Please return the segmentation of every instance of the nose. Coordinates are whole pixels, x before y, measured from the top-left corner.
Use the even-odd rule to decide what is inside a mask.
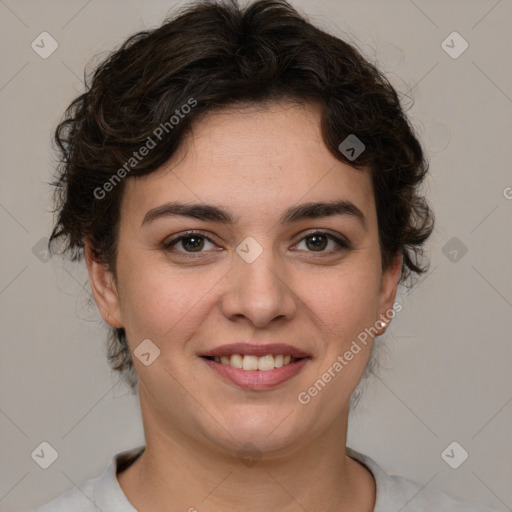
[[[227,277],[228,281],[228,288],[222,299],[222,311],[225,317],[232,321],[243,318],[252,323],[254,327],[262,328],[268,326],[272,321],[283,320],[290,320],[295,314],[297,309],[295,296],[289,276],[283,264],[273,253],[271,249],[266,248],[255,261],[249,263],[235,253],[233,266]]]

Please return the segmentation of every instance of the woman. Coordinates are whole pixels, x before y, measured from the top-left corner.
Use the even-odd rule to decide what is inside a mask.
[[[73,102],[55,134],[63,159],[56,182],[58,218],[50,242],[62,240],[73,260],[85,256],[94,298],[104,320],[112,329],[108,352],[113,368],[122,372],[139,395],[146,445],[114,456],[102,475],[37,510],[41,511],[254,511],[456,511],[485,509],[455,501],[441,492],[400,477],[387,475],[372,459],[345,446],[349,411],[362,381],[371,368],[374,339],[384,333],[401,305],[395,302],[397,285],[426,270],[420,259],[422,246],[432,231],[433,215],[418,189],[427,171],[427,162],[390,83],[350,45],[311,26],[287,2],[262,0],[242,9],[234,2],[199,2],[156,29],[136,34],[99,66],[86,92]]]

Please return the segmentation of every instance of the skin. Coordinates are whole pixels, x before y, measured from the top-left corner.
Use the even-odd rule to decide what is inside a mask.
[[[296,397],[317,381],[367,326],[376,326],[380,335],[387,328],[378,321],[393,306],[402,263],[400,256],[382,273],[374,195],[369,174],[338,161],[326,148],[320,135],[320,114],[317,106],[280,104],[212,112],[195,126],[177,157],[147,176],[127,179],[122,202],[116,280],[107,268],[95,261],[87,244],[86,258],[94,296],[104,320],[113,327],[125,327],[131,351],[149,337],[162,353],[149,367],[133,357],[139,380],[139,394],[147,448],[140,458],[117,476],[122,490],[138,511],[237,511],[373,511],[375,503],[375,482],[369,470],[345,454],[350,396],[362,377],[371,352],[371,341],[305,406]],[[246,390],[226,381],[206,366],[199,354],[217,346],[251,339],[255,343],[281,342],[292,344],[312,355],[302,372],[275,388],[262,391]],[[226,209],[238,218],[233,225],[175,216],[162,218],[140,227],[147,211],[169,201],[213,204]],[[303,202],[342,200],[353,202],[365,215],[365,226],[353,216],[339,215],[283,224],[278,220],[285,209]],[[161,245],[187,230],[201,230],[208,239],[196,254],[190,239],[175,244],[173,253]],[[234,250],[249,235],[264,249],[255,262],[247,263]],[[309,237],[318,229],[349,239],[352,248],[344,249],[328,238],[316,248]],[[254,465],[246,466],[237,453],[248,441],[257,447],[261,457]]]

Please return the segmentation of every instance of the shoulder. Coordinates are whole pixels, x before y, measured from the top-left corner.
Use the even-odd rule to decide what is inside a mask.
[[[127,467],[143,452],[144,446],[118,453],[111,458],[102,475],[88,480],[79,486],[75,486],[71,489],[63,493],[51,501],[30,512],[96,512],[100,511],[105,512],[136,512],[124,494],[119,484],[116,476],[117,472]]]
[[[74,512],[97,512],[97,508],[95,502],[94,490],[100,477],[88,480],[79,488],[75,487],[63,493],[51,501],[35,509],[31,512],[70,512],[71,510]]]
[[[390,512],[398,510],[405,512],[448,512],[495,512],[490,509],[482,506],[456,500],[441,490],[411,480],[401,476],[388,474],[371,458],[347,447],[347,455],[365,465],[373,475],[376,483],[376,500],[374,512]]]
[[[390,510],[389,506],[395,507],[399,505],[399,509],[403,512],[430,512],[434,510],[437,512],[494,512],[490,509],[473,503],[464,502],[456,500],[444,492],[438,489],[429,487],[401,476],[393,475],[388,475],[386,482],[384,486],[383,504],[386,503],[386,508],[382,508],[382,512]],[[376,508],[375,512],[381,512]]]

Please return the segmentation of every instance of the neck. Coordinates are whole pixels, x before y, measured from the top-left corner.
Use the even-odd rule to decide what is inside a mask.
[[[205,440],[202,444],[183,431],[169,431],[169,426],[146,417],[143,425],[152,425],[151,430],[146,429],[146,447],[144,453],[130,466],[118,475],[118,481],[127,498],[139,512],[159,510],[172,512],[176,511],[225,512],[244,510],[251,512],[266,512],[271,509],[283,512],[341,512],[373,512],[375,501],[375,483],[372,475],[362,464],[346,456],[345,452],[348,411],[345,417],[339,418],[319,437],[299,446],[257,454],[252,458],[220,450],[219,446]]]

